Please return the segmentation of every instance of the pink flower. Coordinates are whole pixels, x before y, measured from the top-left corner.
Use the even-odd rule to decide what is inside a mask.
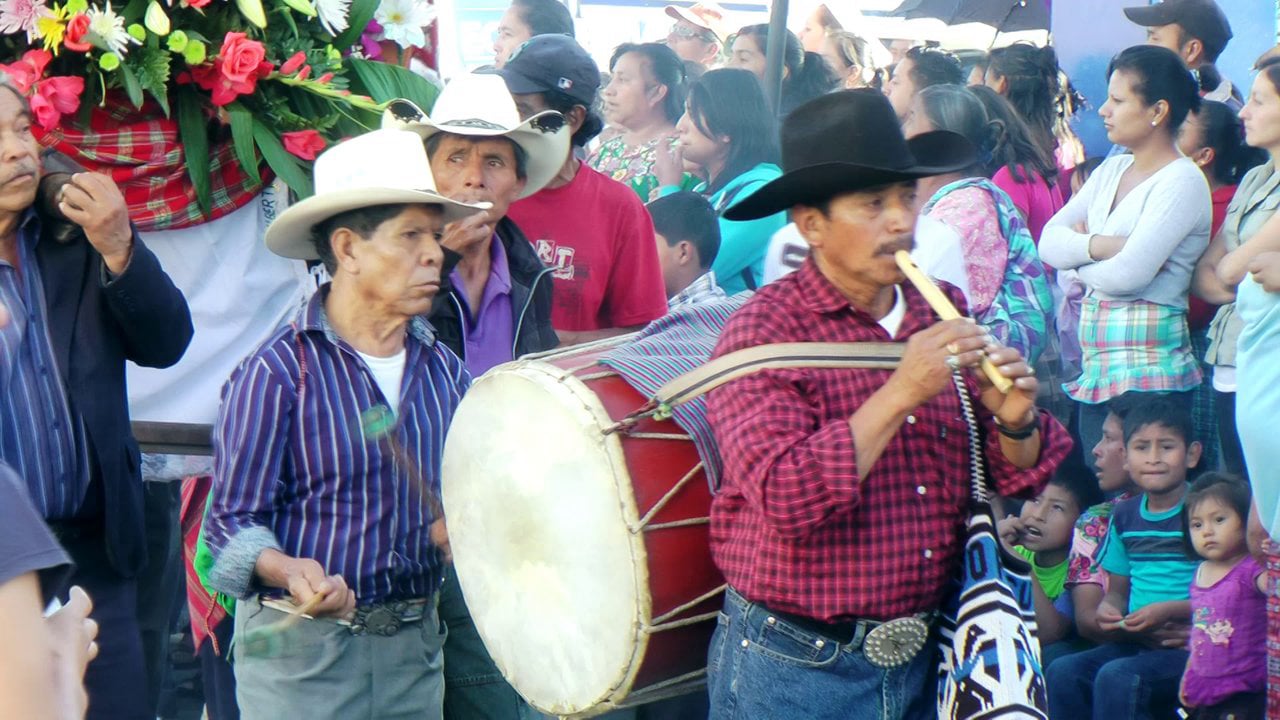
[[[280,66],[279,71],[282,75],[291,75],[298,70],[306,62],[306,53],[299,51],[289,58],[285,63]]]
[[[33,42],[41,36],[36,22],[43,17],[53,17],[51,13],[46,6],[44,0],[0,0],[0,34],[12,34],[25,30],[28,42]]]
[[[38,125],[46,131],[51,131],[59,125],[62,116],[74,113],[79,109],[80,97],[84,90],[84,79],[80,77],[60,76],[41,81],[36,87],[36,91],[30,98],[30,107]]]
[[[11,80],[18,90],[24,94],[28,94],[33,86],[39,81],[52,57],[49,52],[42,50],[29,50],[17,61],[8,65],[0,65],[0,70],[8,74]]]
[[[382,59],[382,52],[380,44],[383,32],[383,27],[375,20],[371,19],[362,34],[360,40],[364,57],[374,60],[378,60]]]
[[[284,147],[287,151],[303,160],[310,161],[315,160],[319,153],[325,149],[326,143],[322,136],[315,129],[283,133],[281,137]]]

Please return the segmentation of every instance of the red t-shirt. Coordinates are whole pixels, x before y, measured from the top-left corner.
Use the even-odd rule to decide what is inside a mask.
[[[557,268],[552,272],[555,286],[551,324],[559,331],[583,331],[643,325],[666,314],[667,306],[651,217],[635,193],[628,187],[582,164],[571,182],[563,187],[545,189],[511,205],[507,216],[526,234],[544,265]]]
[[[1212,193],[1212,206],[1211,239],[1216,236],[1224,221],[1228,207],[1235,194],[1237,186],[1232,185],[1219,188]],[[1189,307],[1188,324],[1192,331],[1200,330],[1208,326],[1216,314],[1218,306],[1210,304],[1194,295],[1189,295]]]

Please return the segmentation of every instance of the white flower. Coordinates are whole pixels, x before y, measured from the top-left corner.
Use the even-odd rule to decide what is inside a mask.
[[[93,44],[117,55],[122,57],[127,53],[128,45],[142,43],[127,32],[123,17],[115,14],[108,0],[104,10],[92,6],[87,12],[89,22],[88,39]]]
[[[25,30],[28,42],[34,42],[42,37],[36,22],[41,18],[54,16],[46,6],[44,0],[3,0],[0,4],[0,34],[12,34]]]
[[[336,36],[349,27],[348,17],[351,0],[316,0],[317,11],[321,23],[332,35]]]
[[[375,19],[383,28],[383,38],[397,43],[403,48],[422,47],[426,45],[426,37],[424,31],[435,19],[435,10],[428,0],[382,0],[375,14]]]

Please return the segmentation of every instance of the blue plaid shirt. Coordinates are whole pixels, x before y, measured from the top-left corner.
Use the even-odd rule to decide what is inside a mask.
[[[0,417],[0,459],[12,465],[28,487],[33,502],[46,520],[73,518],[80,509],[89,483],[87,448],[80,420],[72,414],[56,363],[50,337],[42,277],[34,252],[40,233],[40,219],[29,209],[21,220],[16,246],[18,261],[16,266],[0,259],[0,302],[9,310],[10,323],[0,330]]]
[[[294,324],[280,330],[236,369],[225,388],[214,440],[214,486],[204,533],[214,560],[209,582],[219,591],[242,598],[259,591],[252,574],[258,555],[267,548],[318,561],[328,574],[341,574],[361,604],[428,596],[437,591],[442,578],[443,560],[429,538],[429,526],[435,519],[422,495],[423,482],[439,497],[441,457],[446,431],[470,379],[462,362],[436,339],[425,321],[416,317],[409,325],[399,408],[393,431],[399,450],[369,432],[364,413],[386,402],[370,370],[352,347],[333,332],[324,312],[327,285],[315,294]]]
[[[668,299],[668,311],[684,307],[726,299],[726,292],[717,284],[714,271],[709,271],[700,276],[684,289],[675,295]]]

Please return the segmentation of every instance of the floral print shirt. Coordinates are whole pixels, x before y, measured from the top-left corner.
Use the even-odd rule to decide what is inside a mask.
[[[1068,568],[1065,584],[1067,588],[1080,584],[1094,584],[1101,585],[1105,592],[1107,585],[1107,573],[1100,566],[1100,550],[1108,530],[1112,511],[1117,502],[1134,497],[1134,493],[1126,492],[1116,498],[1090,507],[1078,518],[1073,535],[1072,545],[1068,557]]]
[[[614,180],[627,185],[639,196],[642,202],[648,203],[659,196],[660,183],[654,172],[658,144],[662,138],[655,138],[639,146],[628,146],[621,135],[616,135],[602,143],[588,159],[588,165]],[[696,177],[686,173],[680,186],[680,190],[689,190],[699,183]]]

